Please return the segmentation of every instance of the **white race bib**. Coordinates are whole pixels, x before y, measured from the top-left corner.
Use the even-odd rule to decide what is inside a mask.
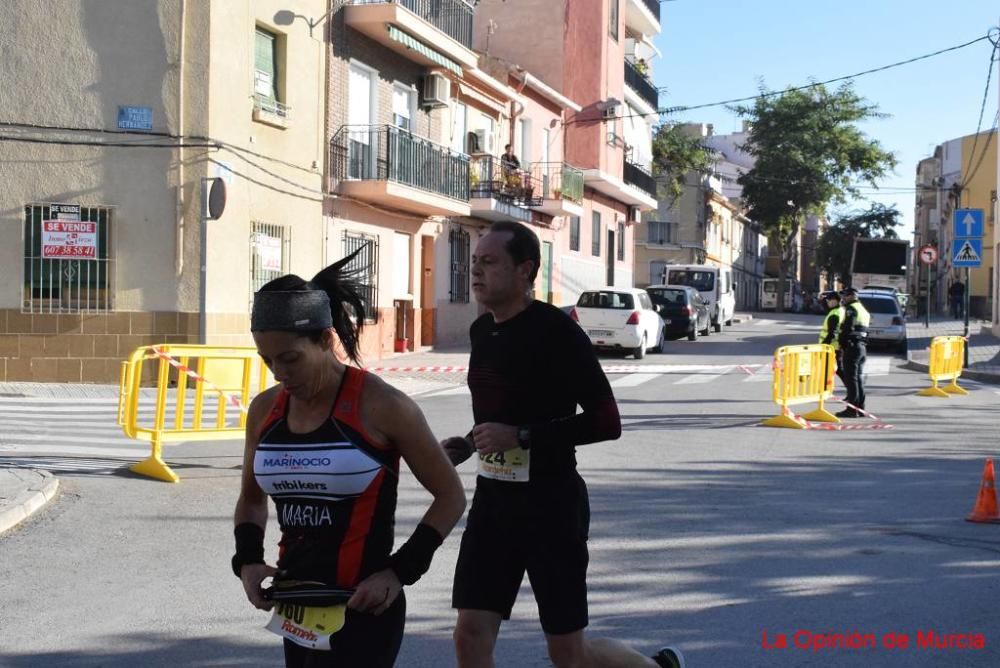
[[[484,454],[480,454],[478,474],[484,477],[498,480],[514,482],[528,482],[529,476],[530,452],[518,447],[503,452]]]
[[[328,607],[315,607],[286,603],[275,603],[272,616],[265,628],[270,631],[297,644],[311,649],[324,650],[331,650],[330,637],[344,626],[345,620],[346,604]]]

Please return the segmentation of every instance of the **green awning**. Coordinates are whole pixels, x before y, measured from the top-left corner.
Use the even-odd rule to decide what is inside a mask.
[[[450,70],[457,75],[461,76],[462,72],[461,66],[456,62],[429,47],[412,36],[393,25],[389,25],[388,28],[390,38],[415,51],[435,63]]]

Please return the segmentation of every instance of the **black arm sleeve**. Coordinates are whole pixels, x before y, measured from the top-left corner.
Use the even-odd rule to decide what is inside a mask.
[[[560,338],[558,360],[554,365],[557,371],[565,381],[565,386],[574,395],[576,402],[582,409],[582,413],[537,424],[530,425],[532,441],[550,444],[554,446],[572,446],[617,439],[621,434],[621,421],[618,407],[611,388],[587,335],[571,320]]]

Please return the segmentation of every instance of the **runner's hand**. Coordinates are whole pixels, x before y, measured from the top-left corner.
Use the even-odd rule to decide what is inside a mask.
[[[402,585],[392,569],[384,569],[369,576],[358,585],[354,594],[347,603],[347,607],[363,612],[376,615],[381,615],[392,605],[402,590]]]
[[[474,445],[467,439],[463,437],[450,437],[441,441],[441,445],[452,464],[457,466],[468,459],[475,451]]]
[[[255,608],[263,610],[270,610],[273,604],[264,598],[261,585],[264,579],[271,577],[277,572],[276,568],[263,564],[243,564],[241,572],[241,580],[248,599]]]
[[[502,452],[519,447],[517,435],[519,429],[515,426],[492,422],[475,425],[473,432],[473,441],[475,446],[480,454],[486,454]]]

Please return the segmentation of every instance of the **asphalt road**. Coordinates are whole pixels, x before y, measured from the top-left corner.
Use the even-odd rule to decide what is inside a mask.
[[[696,342],[671,341],[663,354],[640,360],[605,358],[607,365],[642,366],[653,373],[610,374],[624,419],[621,440],[579,448],[580,468],[589,485],[593,512],[590,574],[591,632],[624,640],[649,653],[665,642],[680,644],[693,667],[780,666],[1000,666],[1000,624],[997,613],[1000,526],[966,523],[978,490],[984,458],[995,454],[999,387],[967,383],[972,395],[948,400],[914,396],[925,379],[899,367],[904,360],[875,352],[869,361],[868,408],[895,428],[837,432],[770,429],[756,424],[774,413],[767,365],[775,346],[814,341],[819,317],[794,316],[742,324]],[[250,608],[229,569],[232,509],[239,485],[240,443],[170,445],[165,455],[184,480],[175,486],[134,477],[108,456],[104,467],[59,472],[63,492],[54,503],[0,542],[0,666],[183,666],[281,665],[280,643],[262,628],[267,616]],[[461,526],[440,551],[429,574],[408,591],[408,627],[398,666],[452,667],[450,589]],[[536,613],[526,581],[511,621],[502,627],[497,666],[548,666]],[[453,385],[417,397],[437,435],[465,433],[470,426],[469,398],[454,375]],[[405,472],[401,479],[397,536],[407,536],[428,503],[426,495]],[[871,635],[874,648],[796,648],[823,633]],[[930,631],[940,634],[982,634],[984,649],[919,647]],[[884,647],[887,633],[907,635],[910,645],[902,650]],[[26,454],[41,459],[65,455],[54,440],[50,451]],[[468,462],[459,469],[471,493],[475,469]],[[786,637],[789,648],[763,649],[764,634],[772,647]]]

